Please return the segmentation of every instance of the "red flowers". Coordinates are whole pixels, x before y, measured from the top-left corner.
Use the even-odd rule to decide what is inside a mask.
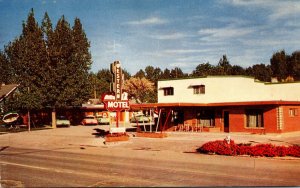
[[[107,134],[106,137],[115,137],[128,136],[129,138],[129,136],[126,132],[124,133],[115,133]]]
[[[226,140],[217,140],[215,141],[207,142],[197,149],[198,152],[203,153],[212,153],[222,155],[228,155],[232,156],[237,155],[263,156],[268,157],[275,157],[279,156],[280,157],[287,156],[300,157],[300,146],[296,145],[290,146],[277,146],[270,144],[259,144],[252,146],[250,145],[252,144],[235,144],[233,140],[230,140],[229,144]]]

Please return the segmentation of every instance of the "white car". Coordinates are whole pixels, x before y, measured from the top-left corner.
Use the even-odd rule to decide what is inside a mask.
[[[60,127],[70,127],[70,121],[64,116],[58,116],[56,120],[56,126],[58,127],[62,126]]]
[[[81,123],[83,125],[97,125],[98,123],[98,122],[95,116],[91,115],[87,115],[89,116],[85,116]]]

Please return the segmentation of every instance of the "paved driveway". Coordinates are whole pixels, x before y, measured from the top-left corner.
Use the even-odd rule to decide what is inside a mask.
[[[26,185],[37,185],[41,187],[45,185],[62,186],[82,186],[86,185],[101,186],[109,185],[122,186],[126,185],[133,186],[157,186],[161,185],[170,186],[200,186],[257,185],[299,185],[299,158],[260,158],[237,156],[239,157],[194,154],[195,150],[207,141],[219,140],[229,136],[237,143],[270,143],[283,145],[300,144],[299,133],[293,133],[278,135],[271,134],[263,135],[257,135],[237,133],[230,134],[226,133],[184,133],[176,132],[168,133],[167,139],[134,137],[135,133],[130,132],[130,141],[104,144],[104,138],[96,135],[96,129],[108,130],[108,126],[73,126],[69,128],[60,128],[36,131],[4,134],[0,135],[1,165],[3,169],[2,180],[0,180],[0,186],[10,183],[5,181],[22,182]],[[69,176],[74,179],[68,181]]]
[[[125,142],[111,143],[104,143],[104,138],[95,134],[97,133],[96,129],[101,129],[105,131],[109,130],[109,126],[101,126],[72,126],[68,128],[59,128],[36,131],[15,133],[9,133],[0,135],[0,146],[2,147],[6,146],[39,149],[50,149],[72,147],[103,147],[126,148],[136,148],[152,150],[162,150],[180,152],[192,152],[206,142],[216,140],[223,140],[226,136],[230,136],[236,143],[270,143],[280,145],[300,144],[300,132],[280,134],[271,134],[261,135],[245,133],[211,133],[199,132],[195,133],[181,132],[168,132],[168,138],[149,138],[135,137],[135,132],[129,132],[130,136],[130,140]]]

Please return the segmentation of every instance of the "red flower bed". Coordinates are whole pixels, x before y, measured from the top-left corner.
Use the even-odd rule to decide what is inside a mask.
[[[235,144],[233,140],[228,141],[224,140],[217,140],[215,141],[207,142],[197,149],[198,152],[203,153],[215,154],[224,155],[228,155],[232,156],[237,155],[263,156],[268,157],[280,157],[287,156],[300,157],[300,146],[296,145],[290,146],[277,146],[270,144],[260,144],[252,146],[249,144]]]
[[[129,139],[129,135],[126,133],[114,133],[110,134],[107,134],[105,137],[105,142],[111,142],[124,141],[128,141]]]
[[[111,133],[106,135],[106,137],[115,137],[128,136],[129,138],[129,136],[126,132],[124,133]]]

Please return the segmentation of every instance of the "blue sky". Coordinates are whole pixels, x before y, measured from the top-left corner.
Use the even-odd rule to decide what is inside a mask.
[[[91,51],[93,63],[91,71],[96,72],[103,68],[109,68],[110,63],[116,60],[121,61],[123,68],[133,74],[149,65],[163,69],[179,67],[186,73],[191,73],[198,64],[207,62],[216,65],[223,54],[226,54],[231,64],[245,67],[261,63],[268,64],[273,53],[283,49],[289,54],[300,49],[300,1],[277,0],[254,0],[250,1],[240,0],[129,0],[0,0],[0,49],[4,50],[4,46],[21,34],[22,26],[22,21],[26,20],[30,9],[34,9],[36,21],[40,24],[46,10],[55,26],[57,21],[63,14],[72,26],[76,16],[81,20],[84,29],[91,44]]]

